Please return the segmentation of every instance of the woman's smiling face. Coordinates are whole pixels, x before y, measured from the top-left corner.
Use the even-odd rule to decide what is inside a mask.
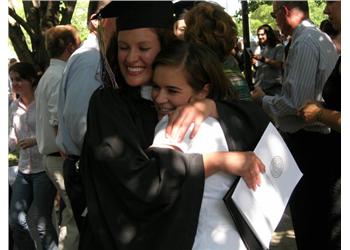
[[[183,67],[175,66],[158,65],[154,71],[153,79],[152,98],[155,104],[159,119],[173,111],[178,107],[186,104],[194,100],[202,98],[201,91],[197,92],[191,87],[186,78],[186,73]]]
[[[159,52],[161,48],[160,42],[158,38],[157,34],[155,30],[150,28],[138,28],[130,30],[120,31],[118,35],[118,61],[120,70],[128,85],[135,87],[140,86],[147,84],[151,81],[153,72],[152,65],[154,60],[156,56]]]
[[[26,94],[29,93],[33,92],[33,79],[32,81],[22,78],[18,72],[14,71],[10,71],[9,73],[12,83],[13,91],[21,96]]]

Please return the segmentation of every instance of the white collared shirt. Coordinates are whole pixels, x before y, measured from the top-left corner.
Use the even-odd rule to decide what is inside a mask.
[[[59,86],[66,63],[67,62],[57,59],[51,59],[49,66],[43,75],[40,80],[37,88],[35,92],[36,106],[36,135],[39,151],[42,154],[47,155],[53,153],[60,151],[55,142],[56,135],[54,127],[58,125],[57,111],[57,107]]]

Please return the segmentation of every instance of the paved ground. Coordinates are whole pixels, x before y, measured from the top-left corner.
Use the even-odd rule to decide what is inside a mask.
[[[289,208],[288,206],[282,218],[280,223],[274,233],[270,246],[270,250],[297,250],[296,244],[295,241],[295,237],[290,214]]]
[[[271,242],[270,246],[270,250],[297,250],[293,228],[290,214],[288,206],[282,218],[280,223],[276,229]],[[34,237],[37,241],[38,240],[38,236],[34,233]],[[38,246],[38,250],[42,250],[39,242]]]

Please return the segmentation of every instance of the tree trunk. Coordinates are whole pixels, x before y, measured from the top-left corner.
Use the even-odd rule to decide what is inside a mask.
[[[9,18],[9,37],[19,60],[28,62],[33,64],[38,71],[44,72],[49,64],[49,57],[45,48],[45,42],[44,35],[46,30],[59,24],[69,24],[71,20],[76,5],[76,1],[44,1],[36,0],[28,1],[22,0],[25,19],[19,16],[14,9],[10,0],[9,3],[9,15],[13,19]],[[25,38],[26,36],[30,39],[29,40]]]

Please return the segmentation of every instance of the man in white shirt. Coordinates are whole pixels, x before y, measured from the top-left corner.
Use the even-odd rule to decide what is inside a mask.
[[[66,63],[69,57],[80,45],[80,39],[77,31],[73,26],[67,25],[58,25],[47,30],[45,37],[45,45],[50,57],[50,65],[41,78],[35,93],[36,105],[36,137],[39,151],[43,156],[43,165],[47,174],[56,187],[59,194],[65,203],[65,207],[62,212],[62,222],[60,227],[59,242],[59,249],[72,250],[78,249],[79,239],[79,233],[74,218],[71,207],[70,202],[65,190],[65,186],[63,178],[63,160],[55,141],[57,130],[58,121],[57,114],[57,102],[59,86]]]
[[[100,20],[92,19],[99,10],[110,1],[90,1],[88,9],[88,27],[90,32],[86,40],[81,47],[72,54],[68,61],[59,87],[58,108],[58,132],[56,142],[61,151],[67,156],[64,163],[63,169],[67,192],[71,202],[74,215],[79,229],[81,229],[84,219],[82,216],[85,208],[85,199],[80,180],[79,174],[76,170],[76,163],[79,159],[80,154],[86,129],[86,119],[88,106],[91,95],[96,89],[102,85],[101,49],[99,43],[100,37],[103,41],[106,48],[113,35],[115,35],[115,18],[105,18]],[[98,25],[103,29],[101,38],[98,32]]]
[[[291,35],[291,43],[285,65],[281,94],[274,96],[268,96],[258,87],[252,93],[253,99],[262,105],[263,109],[274,119],[295,159],[304,175],[295,189],[290,201],[290,206],[297,244],[299,250],[308,249],[324,249],[327,244],[327,231],[324,227],[329,217],[329,201],[325,198],[329,188],[327,170],[332,165],[323,146],[326,135],[330,132],[330,128],[318,122],[306,123],[298,114],[298,110],[309,101],[322,101],[322,92],[324,84],[334,68],[338,58],[335,47],[329,37],[322,32],[309,20],[308,5],[307,1],[273,1],[272,17],[276,19],[277,24],[285,36]]]

